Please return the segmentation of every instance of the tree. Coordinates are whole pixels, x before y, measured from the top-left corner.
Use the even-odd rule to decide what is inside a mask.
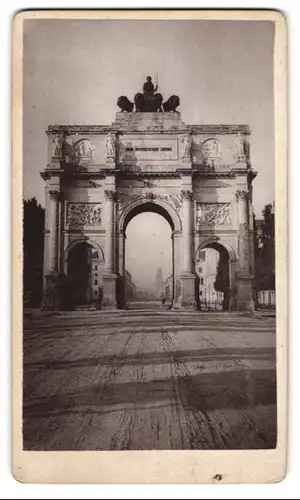
[[[214,283],[214,287],[217,292],[225,292],[228,286],[227,277],[225,273],[224,272],[224,263],[220,256],[217,266],[217,270],[216,279]]]
[[[274,204],[267,204],[262,211],[263,219],[261,220],[255,220],[255,244],[256,276],[256,287],[260,290],[268,289],[275,290],[275,217]]]
[[[32,198],[28,200],[23,200],[23,282],[24,290],[23,295],[26,302],[30,307],[38,307],[41,301],[42,293],[43,267],[44,239],[44,234],[45,212],[44,208],[37,202],[36,198]]]
[[[219,251],[219,258],[218,262],[217,267],[216,279],[214,283],[214,287],[217,292],[221,292],[224,294],[223,303],[223,310],[227,310],[229,307],[229,274],[228,257],[227,253]]]

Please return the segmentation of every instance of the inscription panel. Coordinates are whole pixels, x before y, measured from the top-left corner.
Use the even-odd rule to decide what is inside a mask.
[[[178,158],[178,144],[177,139],[167,138],[156,138],[121,138],[119,145],[119,160],[124,163],[134,163],[142,161],[176,161]]]

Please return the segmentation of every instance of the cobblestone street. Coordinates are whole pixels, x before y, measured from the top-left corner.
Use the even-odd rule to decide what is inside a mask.
[[[155,309],[108,312],[79,311],[60,314],[24,313],[24,419],[23,426],[24,450],[106,450],[173,449],[249,449],[272,448],[276,446],[275,319],[272,314],[256,314],[252,317],[228,313],[174,312]]]

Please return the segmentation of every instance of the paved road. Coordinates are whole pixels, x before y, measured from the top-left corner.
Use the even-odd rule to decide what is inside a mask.
[[[24,325],[24,448],[28,450],[126,450],[149,449],[254,449],[276,447],[275,318],[264,316],[252,318],[225,313],[174,312],[159,310],[119,311],[115,313],[84,311],[58,315],[44,314],[26,315]]]

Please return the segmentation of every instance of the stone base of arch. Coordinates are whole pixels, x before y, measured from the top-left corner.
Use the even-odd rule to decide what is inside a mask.
[[[253,279],[251,275],[239,274],[237,277],[237,311],[254,311],[255,305],[253,295]]]
[[[75,308],[72,302],[70,294],[67,288],[67,276],[63,273],[52,272],[45,276],[45,283],[42,302],[41,307],[42,310],[72,310]]]
[[[58,273],[54,273],[45,274],[45,282],[42,302],[41,307],[42,310],[57,310],[61,308],[61,304],[60,295],[61,297],[60,288],[60,277]]]
[[[181,308],[188,309],[197,309],[197,305],[195,297],[195,287],[196,277],[194,274],[190,273],[186,273],[181,276]]]
[[[113,273],[105,273],[102,278],[103,278],[103,297],[101,307],[103,309],[116,309],[117,307],[117,302],[116,298],[117,294],[117,275]]]

